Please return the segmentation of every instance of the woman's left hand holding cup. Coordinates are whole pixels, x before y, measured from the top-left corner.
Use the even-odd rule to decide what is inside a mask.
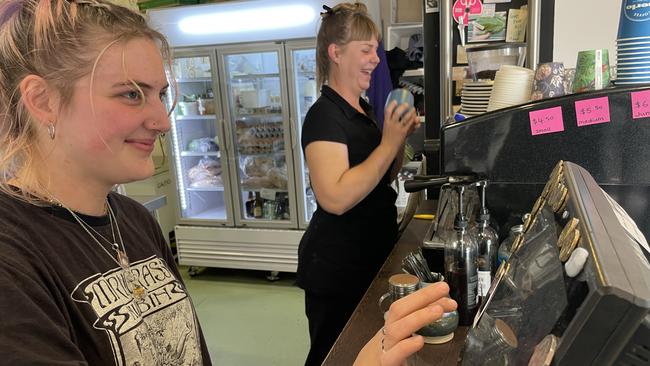
[[[374,366],[378,365],[385,366],[400,366],[404,364],[408,357],[422,348],[424,344],[423,336],[413,335],[417,330],[441,318],[444,313],[454,311],[457,306],[456,302],[448,297],[449,287],[445,282],[439,282],[417,291],[393,303],[390,307],[384,325],[364,347],[353,364],[359,366]]]

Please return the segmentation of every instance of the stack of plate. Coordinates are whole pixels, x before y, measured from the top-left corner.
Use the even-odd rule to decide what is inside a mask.
[[[491,111],[516,105],[528,102],[530,99],[534,77],[534,71],[526,68],[508,65],[502,65],[496,75],[492,93],[489,100],[487,111]]]
[[[467,116],[476,116],[485,113],[487,110],[489,99],[492,92],[493,82],[494,81],[489,80],[485,81],[466,81],[463,86],[463,89],[461,93],[461,108],[460,113]]]
[[[650,37],[635,37],[637,38],[617,39],[617,74],[616,85],[632,85],[650,83]]]

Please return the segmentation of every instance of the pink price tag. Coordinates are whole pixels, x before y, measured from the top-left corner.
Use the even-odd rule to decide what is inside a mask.
[[[633,119],[645,118],[650,117],[650,90],[646,90],[631,93],[632,109],[632,115]]]
[[[481,0],[456,0],[453,5],[452,10],[453,19],[459,24],[459,17],[463,16],[463,20],[461,24],[466,25],[468,24],[468,19],[470,14],[482,14],[483,6]]]
[[[533,136],[564,131],[562,112],[562,108],[560,106],[529,112],[531,131]]]
[[[610,122],[609,102],[608,97],[599,97],[601,98],[596,98],[578,101],[575,102],[575,106],[577,125],[579,127]]]

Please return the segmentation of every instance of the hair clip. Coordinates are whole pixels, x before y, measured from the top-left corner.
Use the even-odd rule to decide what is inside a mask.
[[[334,13],[331,7],[327,6],[328,5],[323,5],[323,9],[326,11],[321,13],[321,16],[328,15],[332,15]]]

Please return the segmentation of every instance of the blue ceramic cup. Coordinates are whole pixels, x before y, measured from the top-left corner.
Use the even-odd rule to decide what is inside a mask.
[[[444,313],[442,317],[418,330],[416,333],[424,337],[425,343],[432,344],[440,344],[448,342],[453,339],[455,330],[456,330],[459,324],[459,313],[455,310],[453,311]],[[444,277],[440,274],[432,272],[437,282],[444,281]],[[420,282],[419,287],[423,288],[432,284],[433,283]]]
[[[618,40],[626,40],[644,37],[650,37],[650,0],[623,0],[619,23],[618,34]]]
[[[402,88],[398,88],[392,90],[387,98],[384,108],[385,110],[390,103],[390,102],[394,100],[397,102],[397,107],[403,103],[407,103],[412,109],[414,103],[414,99],[412,94],[407,90]],[[405,116],[408,111],[401,114],[400,118],[402,118]]]

